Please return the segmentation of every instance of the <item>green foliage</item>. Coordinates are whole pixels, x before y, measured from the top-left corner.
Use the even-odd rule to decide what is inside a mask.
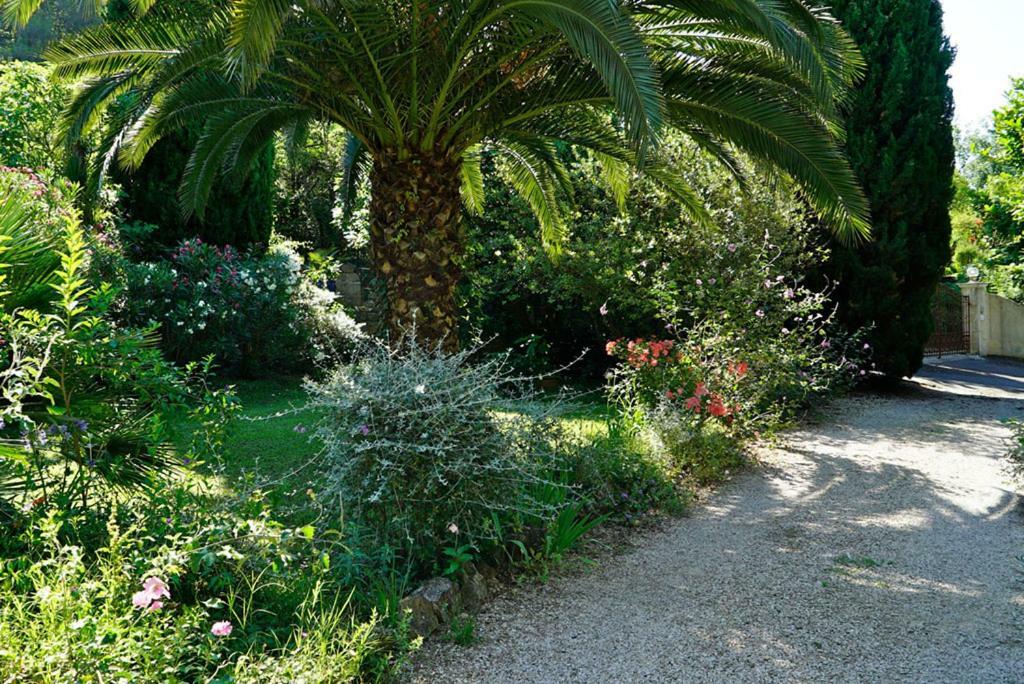
[[[320,682],[381,681],[395,672],[407,640],[370,611],[362,618],[349,599],[351,593],[323,559],[344,551],[329,539],[278,524],[258,502],[248,502],[251,514],[222,508],[195,489],[194,483],[185,482],[153,491],[145,500],[125,501],[87,548],[61,540],[60,525],[44,517],[21,534],[29,552],[0,558],[0,676],[13,681],[71,681],[94,682],[113,680],[179,682],[208,681],[218,676],[227,681],[264,682],[296,681],[297,676]]]
[[[993,129],[987,136],[973,136],[965,165],[965,177],[958,188],[958,200],[953,210],[955,259],[959,274],[963,275],[965,267],[972,264],[980,267],[996,292],[1009,298],[1024,302],[1024,184],[1024,154],[1020,151],[1024,145],[1024,79],[1016,79],[1007,95],[1007,103],[994,113]]]
[[[3,310],[10,312],[21,307],[44,307],[53,298],[52,283],[59,261],[55,247],[63,236],[66,222],[72,211],[70,189],[60,183],[51,183],[28,169],[0,169],[0,241],[3,251],[3,273],[7,290],[3,299]]]
[[[470,646],[478,641],[478,637],[476,633],[476,621],[471,615],[458,615],[453,618],[450,627],[448,639],[459,646]]]
[[[320,382],[309,384],[310,405],[320,416],[314,433],[324,445],[325,478],[320,499],[371,527],[381,543],[397,551],[405,563],[418,568],[434,566],[451,540],[477,546],[495,539],[490,513],[547,520],[558,508],[534,495],[534,485],[551,484],[545,474],[557,461],[557,422],[546,414],[512,413],[504,394],[516,390],[520,382],[498,360],[471,363],[472,352],[464,351],[452,355],[429,353],[414,345],[397,352],[380,343],[368,344],[350,364],[341,365]]]
[[[577,213],[571,233],[556,260],[546,258],[528,210],[498,184],[488,183],[488,207],[484,217],[469,220],[471,241],[462,296],[468,325],[499,348],[513,348],[517,363],[533,371],[566,365],[586,349],[593,351],[575,371],[593,377],[606,368],[602,355],[607,339],[664,336],[667,324],[684,329],[701,320],[721,314],[745,324],[755,302],[797,286],[802,274],[829,257],[807,226],[806,212],[789,183],[773,182],[739,160],[750,177],[759,179],[746,191],[737,187],[734,177],[712,158],[677,136],[664,142],[668,157],[711,208],[712,225],[695,222],[677,199],[649,181],[634,177],[624,209],[620,210],[614,193],[608,191],[597,160],[574,157],[568,166],[575,180]],[[788,282],[769,293],[759,285],[782,274]]]
[[[871,202],[872,242],[854,248],[835,243],[832,262],[825,270],[838,285],[836,296],[842,321],[851,330],[870,328],[878,366],[890,378],[913,375],[921,365],[924,346],[932,330],[930,302],[949,259],[950,217],[954,155],[952,128],[953,101],[947,73],[955,55],[942,28],[942,9],[938,0],[909,0],[895,4],[889,0],[839,0],[831,6],[861,48],[869,69],[863,82],[854,90],[848,108],[846,150]]]
[[[1007,456],[1011,473],[1017,478],[1024,478],[1024,422],[1016,420],[1011,420],[1007,422],[1013,432],[1012,438],[1007,452]]]
[[[702,485],[716,481],[743,464],[741,446],[750,437],[773,431],[800,409],[842,391],[867,374],[869,345],[837,331],[826,294],[809,289],[799,271],[806,258],[817,253],[806,232],[789,235],[789,244],[775,245],[769,231],[759,242],[708,243],[700,257],[704,273],[717,275],[696,279],[688,308],[667,312],[673,337],[618,339],[607,343],[606,352],[620,362],[609,376],[609,395],[621,408],[628,425],[647,442],[672,475],[685,477]],[[673,319],[671,315],[685,314],[685,318]]]
[[[314,124],[302,138],[281,135],[276,138],[275,219],[275,232],[286,238],[307,244],[315,249],[338,248],[344,246],[336,219],[344,194],[344,168],[346,135],[336,124]]]
[[[236,176],[219,182],[212,191],[209,208],[201,218],[183,213],[177,200],[177,191],[186,169],[191,151],[199,137],[199,130],[189,129],[168,136],[156,143],[139,167],[129,171],[114,170],[113,179],[120,184],[122,192],[121,203],[124,211],[132,220],[156,225],[160,228],[151,237],[150,249],[171,248],[183,240],[198,237],[214,245],[230,245],[243,250],[250,248],[265,248],[269,243],[273,222],[274,184],[274,150],[272,145],[267,145],[255,155],[250,166],[239,170]]]
[[[55,124],[59,117],[69,95],[68,88],[48,80],[48,72],[43,66],[27,62],[11,61],[0,61],[0,166],[26,167],[37,170],[58,171],[62,169],[65,155],[61,142],[56,135]]]
[[[24,26],[11,27],[4,21],[0,19],[0,61],[18,60],[39,61],[45,48],[53,41],[96,23],[97,17],[89,2],[83,3],[78,0],[47,0]],[[10,2],[6,1],[0,5],[9,12]]]
[[[230,246],[221,248],[197,239],[183,241],[166,260],[135,263],[116,251],[98,244],[105,263],[97,268],[101,277],[106,271],[125,283],[124,296],[119,299],[120,315],[131,326],[159,326],[161,347],[170,360],[188,362],[211,356],[225,373],[254,377],[280,372],[301,372],[347,351],[362,331],[330,293],[315,286],[301,275],[301,258],[286,244],[277,244],[265,255],[251,252],[242,254]],[[122,251],[133,251],[129,241]]]
[[[0,497],[25,511],[56,509],[63,513],[110,505],[116,492],[149,487],[181,466],[184,461],[171,450],[165,420],[170,414],[189,413],[198,423],[187,461],[207,454],[207,447],[215,445],[232,406],[229,393],[207,390],[204,380],[206,369],[194,366],[179,371],[162,360],[149,330],[122,329],[112,324],[107,313],[113,294],[108,285],[92,288],[85,278],[86,244],[75,213],[66,217],[67,225],[58,267],[53,274],[54,301],[48,311],[20,308],[0,316],[0,331],[5,343],[0,359],[0,388],[6,403],[0,411],[3,438],[0,442]]]

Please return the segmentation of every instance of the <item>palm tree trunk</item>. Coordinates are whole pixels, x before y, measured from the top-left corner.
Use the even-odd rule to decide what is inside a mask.
[[[460,162],[445,155],[418,155],[403,157],[393,150],[375,154],[371,177],[370,230],[371,257],[377,270],[385,278],[389,308],[388,321],[392,344],[397,345],[412,335],[422,347],[452,352],[458,349],[458,338],[455,297],[464,245],[461,215]]]

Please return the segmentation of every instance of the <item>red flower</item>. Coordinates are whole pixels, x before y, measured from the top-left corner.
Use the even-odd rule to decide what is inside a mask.
[[[694,397],[698,398],[698,399],[708,394],[709,393],[706,386],[703,382],[699,382],[696,386],[694,392]]]
[[[685,403],[685,408],[689,410],[693,410],[697,412],[701,411],[701,399],[695,396],[691,396]]]
[[[613,340],[606,343],[606,353],[610,356],[614,354],[617,343],[617,341]]]
[[[728,366],[728,370],[739,378],[743,377],[747,374],[749,367],[747,363],[742,361],[740,362],[730,362]]]
[[[709,406],[709,412],[716,417],[723,417],[729,414],[729,409],[724,404],[721,396],[717,394],[713,394]]]

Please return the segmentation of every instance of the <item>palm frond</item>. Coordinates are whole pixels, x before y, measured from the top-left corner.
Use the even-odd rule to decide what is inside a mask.
[[[463,155],[461,170],[461,183],[460,190],[463,204],[469,213],[478,216],[483,215],[485,207],[484,178],[481,166],[481,152],[479,148],[473,148]]]

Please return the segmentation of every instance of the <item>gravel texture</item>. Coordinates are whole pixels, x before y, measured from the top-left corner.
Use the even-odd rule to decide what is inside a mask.
[[[1024,682],[1024,561],[1024,506],[1006,475],[1002,458],[1009,432],[1000,420],[1022,414],[1024,394],[1000,386],[985,387],[986,376],[1024,377],[1024,367],[995,365],[954,378],[958,392],[944,391],[942,368],[930,368],[927,380],[895,396],[858,396],[833,403],[823,423],[788,434],[783,446],[761,453],[763,464],[734,480],[687,517],[636,540],[633,551],[601,559],[589,572],[514,591],[494,601],[478,618],[479,644],[464,648],[435,639],[419,654],[407,679],[411,682],[607,683],[616,682]]]

